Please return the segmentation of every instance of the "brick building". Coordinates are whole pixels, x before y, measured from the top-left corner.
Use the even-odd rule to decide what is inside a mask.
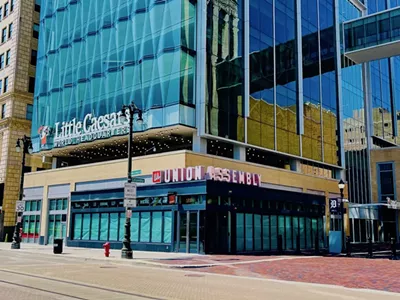
[[[15,202],[19,196],[19,187],[20,183],[22,154],[16,152],[15,147],[17,139],[25,135],[30,136],[32,113],[32,106],[35,81],[36,64],[39,30],[40,0],[0,0],[0,28],[1,34],[0,43],[0,150],[0,237],[3,242],[6,236],[10,241],[15,223]],[[42,169],[46,166],[39,157],[32,158],[28,155],[24,171],[28,172]]]

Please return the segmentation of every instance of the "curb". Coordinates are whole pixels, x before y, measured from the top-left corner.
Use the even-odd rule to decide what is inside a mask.
[[[127,266],[131,266],[136,264],[156,266],[160,267],[169,268],[178,268],[176,269],[185,268],[199,268],[215,266],[215,264],[201,265],[173,265],[160,263],[152,261],[143,260],[143,259],[121,260],[113,258],[84,257],[71,254],[68,253],[56,254],[45,252],[40,252],[41,254],[49,256],[65,258],[69,258],[78,259],[86,261],[96,261],[105,262],[124,265]],[[8,251],[13,252],[17,251],[25,253],[33,253],[37,255],[38,251],[21,249],[16,250],[14,249],[0,249],[0,251]]]

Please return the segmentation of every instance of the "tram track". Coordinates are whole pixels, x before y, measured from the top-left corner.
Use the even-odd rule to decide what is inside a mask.
[[[39,288],[26,285],[20,283],[16,283],[9,281],[0,279],[0,283],[1,283],[14,286],[18,288],[24,288],[37,291],[54,295],[66,297],[72,299],[85,300],[89,300],[88,298],[84,298],[75,296],[69,295],[62,293],[57,292],[46,289]]]
[[[10,270],[0,269],[0,273],[7,274],[7,279],[0,278],[0,283],[16,286],[54,295],[57,296],[66,297],[72,299],[84,300],[97,299],[134,299],[163,300],[165,299],[140,294],[136,293],[128,292],[110,288],[97,286],[89,284],[54,278],[51,278],[39,275],[20,272]],[[65,290],[66,288],[80,294],[67,293],[55,290]],[[93,295],[92,297],[84,298],[80,295]],[[51,287],[45,289],[42,285]],[[97,294],[100,296],[93,296]],[[128,297],[130,298],[125,298],[124,296]],[[77,290],[78,287],[80,291]]]

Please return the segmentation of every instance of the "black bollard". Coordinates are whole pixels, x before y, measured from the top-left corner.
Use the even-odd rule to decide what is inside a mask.
[[[373,252],[372,239],[370,236],[368,239],[368,258],[373,258]]]
[[[318,234],[316,234],[315,237],[315,254],[319,254],[320,253],[319,248],[319,241]]]
[[[296,254],[301,254],[300,247],[300,237],[298,234],[296,237]]]
[[[346,238],[346,243],[347,257],[351,257],[351,238],[349,237]]]
[[[282,235],[278,235],[278,250],[279,254],[282,254],[283,252],[283,240]]]
[[[393,260],[397,260],[396,246],[396,242],[395,238],[391,238],[391,259]]]

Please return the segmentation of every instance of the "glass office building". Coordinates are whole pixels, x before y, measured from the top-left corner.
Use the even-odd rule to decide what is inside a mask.
[[[400,77],[397,57],[361,64],[346,55],[345,50],[350,40],[347,22],[396,5],[395,1],[368,1],[368,5],[358,0],[173,0],[167,1],[137,0],[95,1],[49,0],[42,5],[33,122],[32,136],[35,152],[52,158],[55,168],[125,158],[127,153],[127,124],[120,118],[122,105],[132,102],[143,112],[143,124],[135,124],[134,156],[184,149],[211,155],[282,169],[309,176],[324,178],[328,182],[342,178],[348,180],[349,200],[354,203],[369,204],[372,200],[369,150],[374,148],[397,146],[400,142],[398,137],[400,104],[396,83]],[[119,199],[103,199],[114,203],[111,211],[83,211],[76,197],[69,218],[74,224],[70,236],[82,241],[103,240],[101,227],[110,224],[106,239],[121,240],[121,221],[125,216]],[[166,235],[168,244],[176,246],[175,236],[165,231],[165,222],[180,222],[177,217],[170,217],[168,210],[144,211],[140,211],[133,219],[161,244]],[[235,224],[250,224],[252,232],[261,232],[263,218],[272,212],[260,208],[260,213],[244,211]],[[66,213],[54,210],[47,239],[64,234],[59,224]],[[363,226],[374,228],[379,224],[379,217],[366,221],[351,221],[351,228]],[[338,197],[338,189],[334,191],[309,191],[327,198]],[[290,209],[288,224],[298,224],[289,232],[298,231],[300,224]],[[275,214],[272,223],[279,227],[286,216]],[[189,213],[185,220],[187,229],[193,219]],[[207,208],[206,193],[202,193],[203,209]],[[363,23],[363,34],[372,29]],[[151,229],[153,214],[157,229]],[[323,218],[319,214],[314,222],[321,223]],[[325,209],[319,201],[318,214]],[[287,238],[294,244],[294,234]]]
[[[134,99],[136,106],[143,111],[146,129],[156,128],[179,124],[194,127],[194,87],[196,67],[196,5],[189,0],[157,1],[132,1],[128,0],[108,1],[55,1],[51,0],[43,2],[41,17],[41,31],[37,67],[37,79],[35,93],[35,106],[32,126],[35,139],[35,150],[40,150],[40,142],[37,131],[44,126],[55,129],[57,123],[73,121],[84,121],[86,115],[101,116],[118,112],[124,104],[128,104]],[[49,149],[53,147],[53,137],[57,132],[49,135],[48,141],[42,148]],[[139,131],[143,128],[134,128]]]

